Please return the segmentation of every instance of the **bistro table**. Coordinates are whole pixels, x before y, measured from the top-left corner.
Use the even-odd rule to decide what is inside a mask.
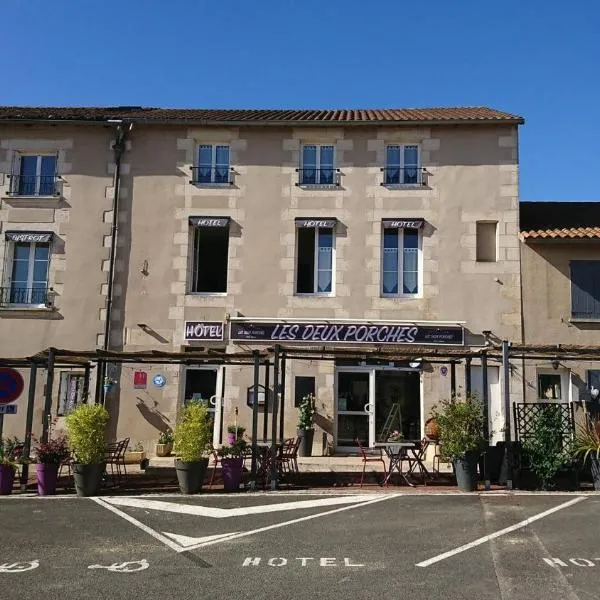
[[[418,442],[412,441],[391,441],[387,442],[381,442],[375,443],[375,447],[383,448],[390,461],[388,473],[382,485],[387,484],[394,470],[397,471],[409,487],[416,487],[413,483],[409,481],[407,477],[412,471],[412,464],[420,461],[416,456],[415,450],[418,448]],[[403,461],[409,462],[409,470],[405,473],[402,468]],[[413,456],[409,456],[408,452],[410,449]]]

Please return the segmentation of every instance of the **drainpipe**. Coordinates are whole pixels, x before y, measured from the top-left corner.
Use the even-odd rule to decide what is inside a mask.
[[[107,121],[117,125],[116,130],[116,140],[113,146],[115,165],[113,184],[114,193],[112,209],[113,213],[111,231],[111,242],[109,260],[109,268],[107,286],[106,318],[104,328],[104,337],[103,350],[106,351],[110,348],[111,319],[113,300],[114,277],[116,258],[118,227],[118,214],[120,195],[121,171],[121,161],[126,148],[126,140],[133,127],[133,123],[125,124],[120,120],[111,120]],[[97,377],[103,380],[107,373],[106,363],[102,362],[102,368],[98,369]],[[101,398],[104,400],[104,391]]]

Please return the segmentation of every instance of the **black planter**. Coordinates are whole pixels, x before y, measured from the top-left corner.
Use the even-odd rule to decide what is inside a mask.
[[[590,457],[591,472],[594,486],[594,490],[600,491],[600,459],[596,457]]]
[[[188,462],[181,461],[180,459],[175,459],[175,465],[177,477],[181,493],[186,494],[191,494],[200,493],[208,464],[208,458],[203,458],[198,461]]]
[[[464,458],[454,460],[453,463],[459,490],[466,492],[471,492],[477,490],[477,464],[479,455],[474,453],[467,453]]]
[[[313,428],[309,429],[297,429],[297,436],[301,439],[300,444],[298,451],[298,455],[301,457],[308,457],[312,456],[312,450],[314,435],[314,429]]]
[[[95,496],[99,494],[103,474],[105,470],[105,463],[87,465],[81,464],[74,464],[72,468],[76,492],[78,496],[83,497]]]

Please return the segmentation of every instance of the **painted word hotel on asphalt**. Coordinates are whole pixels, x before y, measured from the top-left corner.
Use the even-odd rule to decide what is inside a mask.
[[[294,566],[307,567],[311,566],[324,567],[365,567],[365,564],[355,562],[350,558],[320,557],[297,557],[293,558],[279,557],[264,558],[260,557],[246,557],[241,565],[244,567],[257,567],[261,566],[278,567]]]

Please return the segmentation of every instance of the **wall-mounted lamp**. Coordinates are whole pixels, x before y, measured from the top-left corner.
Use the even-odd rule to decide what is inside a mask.
[[[422,365],[422,361],[419,359],[409,362],[409,366],[414,369],[417,369],[421,367]]]
[[[150,328],[147,324],[143,323],[137,323],[137,326],[144,331],[148,331]]]
[[[551,363],[554,370],[556,370],[558,369],[560,365],[559,360],[555,358],[556,359],[553,359]]]

